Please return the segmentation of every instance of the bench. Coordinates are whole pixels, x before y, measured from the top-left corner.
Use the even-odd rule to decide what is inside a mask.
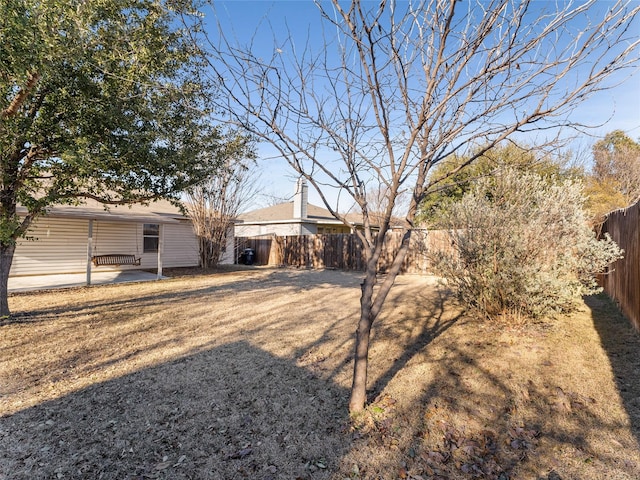
[[[92,260],[94,266],[113,265],[117,266],[124,265],[140,265],[141,258],[136,258],[136,255],[122,254],[109,254],[105,255],[92,256]]]

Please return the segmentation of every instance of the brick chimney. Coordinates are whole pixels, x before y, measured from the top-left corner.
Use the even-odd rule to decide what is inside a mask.
[[[308,191],[308,187],[306,179],[302,178],[302,177],[297,180],[293,203],[293,218],[298,218],[303,219],[307,218]]]

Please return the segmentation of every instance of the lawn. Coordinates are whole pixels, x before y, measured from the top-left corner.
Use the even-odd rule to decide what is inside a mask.
[[[640,479],[640,338],[604,296],[588,298],[578,313],[529,326],[485,323],[465,314],[433,277],[400,276],[374,331],[370,366],[370,405],[364,415],[350,420],[346,409],[351,378],[353,337],[359,305],[359,275],[345,272],[255,268],[202,275],[177,275],[165,281],[11,295],[10,302],[16,321],[0,325],[0,478],[13,479],[387,479]]]

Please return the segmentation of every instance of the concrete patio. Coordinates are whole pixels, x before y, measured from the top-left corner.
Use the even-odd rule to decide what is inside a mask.
[[[9,292],[18,292],[51,289],[77,287],[86,285],[86,273],[79,273],[77,274],[60,274],[33,276],[28,276],[10,277],[8,283],[8,288]],[[156,273],[139,270],[128,270],[124,271],[92,272],[91,279],[91,285],[99,285],[131,282],[154,281],[158,279]],[[160,277],[163,279],[168,277]]]

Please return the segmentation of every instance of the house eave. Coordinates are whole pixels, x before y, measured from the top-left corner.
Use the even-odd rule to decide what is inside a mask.
[[[346,226],[344,223],[336,219],[316,219],[306,218],[302,219],[298,218],[291,218],[293,219],[271,220],[262,220],[264,221],[256,220],[236,220],[234,225],[245,226],[268,225],[295,224],[302,224]],[[352,226],[361,226],[361,223],[353,223]]]
[[[127,223],[169,224],[178,224],[190,220],[186,217],[173,214],[155,213],[151,212],[147,213],[141,213],[124,211],[104,210],[97,210],[70,206],[68,207],[54,207],[45,214],[42,218],[61,218],[70,219],[93,220],[106,222]],[[16,213],[23,216],[27,214],[26,208],[19,206]]]

